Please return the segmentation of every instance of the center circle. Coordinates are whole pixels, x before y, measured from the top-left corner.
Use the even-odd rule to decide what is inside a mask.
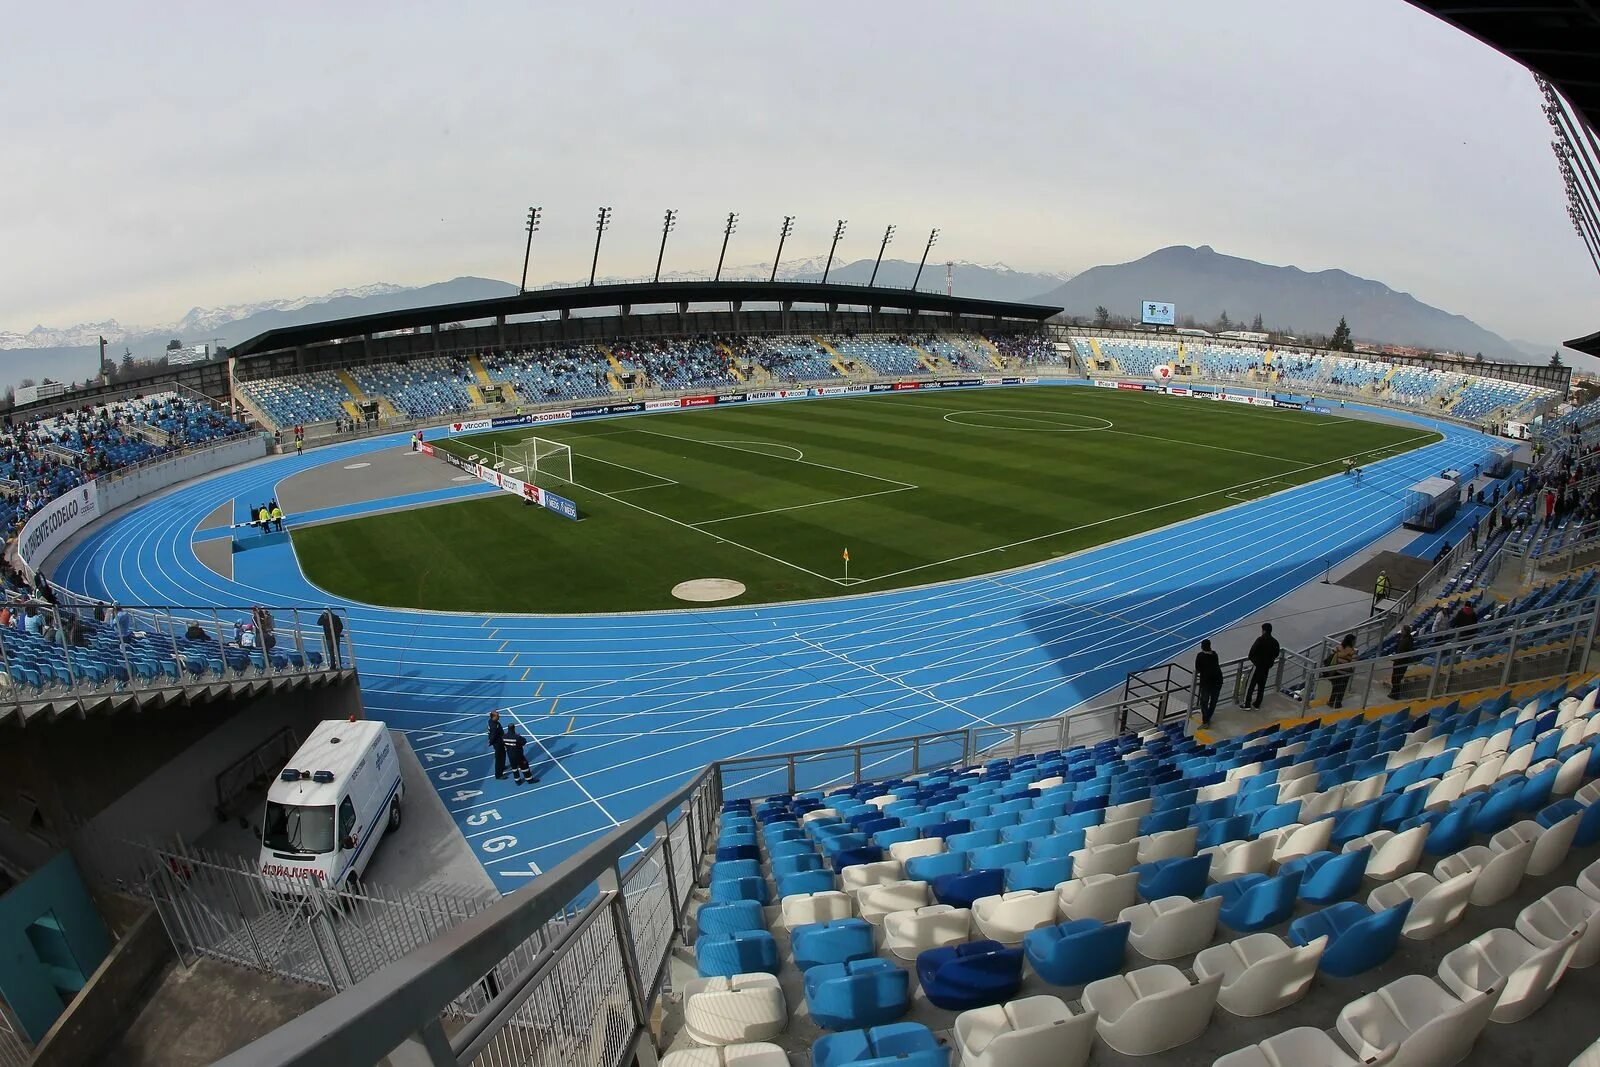
[[[1060,433],[1065,432],[1093,432],[1113,429],[1114,424],[1111,420],[1096,416],[1042,409],[964,409],[944,414],[943,420],[954,424],[987,429],[1006,429],[1028,432]],[[1062,419],[1081,420],[1089,425],[1064,425],[1060,423]]]

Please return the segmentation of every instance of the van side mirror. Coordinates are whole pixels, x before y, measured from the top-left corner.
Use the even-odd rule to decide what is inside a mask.
[[[346,836],[341,844],[344,850],[352,850],[356,848],[357,842],[356,837],[352,834]]]

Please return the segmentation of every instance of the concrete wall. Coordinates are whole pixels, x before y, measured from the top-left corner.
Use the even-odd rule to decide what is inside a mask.
[[[119,1035],[139,1012],[149,992],[164,967],[175,958],[171,943],[154,909],[146,910],[98,967],[82,991],[37,1045],[30,1067],[73,1067],[98,1061],[103,1050]]]
[[[104,478],[99,481],[100,506],[102,517],[131,502],[174,484],[263,456],[267,453],[267,438],[259,433],[251,435],[220,445],[158,462],[124,475]]]
[[[62,1013],[72,992],[61,985],[74,973],[86,980],[102,962],[110,947],[110,939],[71,854],[63,851],[0,898],[0,992],[31,1042],[39,1042]]]
[[[190,840],[215,824],[215,776],[285,725],[302,737],[322,718],[344,718],[361,712],[359,688],[351,679],[340,685],[249,698],[215,699],[203,703],[82,719],[65,719],[5,735],[0,746],[0,855],[13,870],[31,871],[62,846],[72,842],[85,872],[96,884],[112,884],[132,859],[97,842],[116,838]]]

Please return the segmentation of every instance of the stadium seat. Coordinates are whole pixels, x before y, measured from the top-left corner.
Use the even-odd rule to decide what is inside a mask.
[[[904,1015],[910,1003],[909,973],[887,960],[875,956],[848,962],[818,965],[806,970],[804,981],[805,998],[813,1023],[828,1029],[843,1030],[880,1026]]]
[[[1384,1061],[1355,1059],[1344,1047],[1322,1030],[1314,1027],[1296,1027],[1214,1060],[1212,1067],[1310,1067],[1359,1067]]]
[[[1138,892],[1147,902],[1173,896],[1199,897],[1205,888],[1210,865],[1210,858],[1197,856],[1163,860],[1134,867],[1132,872],[1138,875]]]
[[[1465,915],[1479,872],[1475,869],[1441,881],[1432,873],[1420,871],[1409,874],[1374,889],[1367,899],[1368,908],[1376,912],[1410,902],[1411,908],[1403,928],[1406,937],[1415,940],[1428,940],[1453,927]]]
[[[866,887],[857,894],[856,903],[862,918],[876,926],[882,925],[886,916],[891,913],[918,909],[932,903],[930,886],[925,882],[902,879]]]
[[[819,965],[841,963],[871,957],[874,952],[874,939],[871,925],[858,918],[843,918],[794,927],[791,931],[794,962],[797,969],[804,971]]]
[[[660,1061],[660,1067],[787,1067],[789,1060],[780,1046],[766,1042],[752,1042],[711,1047],[692,1047],[669,1052]]]
[[[1118,972],[1122,967],[1131,926],[1127,922],[1106,923],[1093,919],[1079,919],[1062,924],[1040,928],[1025,935],[1023,943],[1025,957],[1035,972],[1048,983],[1060,986],[1078,986]]]
[[[1435,877],[1441,881],[1475,870],[1479,873],[1471,894],[1471,903],[1477,906],[1489,906],[1504,900],[1514,892],[1521,883],[1533,848],[1532,842],[1521,842],[1499,851],[1483,845],[1468,846],[1441,859],[1434,868]]]
[[[701,977],[728,977],[756,972],[777,974],[779,963],[776,942],[771,934],[764,931],[738,931],[698,938],[695,946],[698,972]]]
[[[1289,942],[1301,948],[1322,937],[1328,938],[1319,967],[1332,977],[1351,977],[1375,967],[1393,954],[1412,903],[1408,900],[1396,906],[1375,913],[1355,902],[1341,902],[1294,920],[1289,927]]]
[[[1092,918],[1108,923],[1115,922],[1120,912],[1134,903],[1137,896],[1137,875],[1130,873],[1119,875],[1099,874],[1075,878],[1058,886],[1056,890],[1057,906],[1062,916],[1069,920]],[[1596,899],[1600,899],[1600,887],[1596,887]]]
[[[1165,960],[1193,954],[1208,944],[1214,935],[1223,900],[1219,897],[1193,900],[1181,894],[1127,907],[1119,914],[1119,921],[1130,924],[1129,942],[1133,948],[1148,959]]]
[[[1054,996],[1033,996],[964,1011],[956,1018],[953,1033],[963,1067],[1084,1067],[1090,1054],[1099,1017],[1091,1011],[1076,1011]]]
[[[1246,875],[1207,887],[1205,897],[1220,897],[1223,901],[1218,920],[1230,929],[1246,933],[1277,925],[1288,920],[1293,914],[1302,876],[1300,872],[1294,871],[1274,877],[1259,875]]]
[[[1339,1013],[1336,1030],[1363,1062],[1451,1065],[1465,1059],[1487,1022],[1494,1003],[1493,997],[1481,996],[1464,1002],[1426,975],[1405,975],[1346,1005]]]
[[[978,898],[997,895],[1004,890],[1004,872],[1000,869],[981,869],[936,877],[932,882],[932,889],[937,902],[959,908],[970,909]]]
[[[939,1044],[928,1027],[915,1023],[899,1023],[862,1030],[854,1030],[825,1035],[817,1039],[812,1050],[812,1067],[844,1067],[855,1064],[885,1067],[949,1067],[951,1050]]]
[[[1372,851],[1366,865],[1364,876],[1377,881],[1389,881],[1413,872],[1420,863],[1427,834],[1427,827],[1417,826],[1404,831],[1378,830],[1349,841],[1344,845],[1344,852],[1352,852],[1369,847]]]
[[[1218,996],[1220,1006],[1235,1015],[1250,1017],[1269,1014],[1299,1000],[1309,989],[1327,942],[1326,937],[1319,937],[1302,946],[1293,946],[1271,933],[1252,933],[1240,938],[1201,950],[1195,958],[1193,969],[1197,976],[1221,975],[1222,981]]]
[[[821,892],[786,896],[781,899],[781,920],[785,928],[793,931],[799,927],[849,918],[854,914],[854,903],[846,893],[830,890]]]
[[[1211,975],[1191,983],[1177,968],[1163,963],[1091,982],[1083,992],[1082,1005],[1098,1015],[1097,1030],[1101,1039],[1115,1051],[1132,1056],[1153,1055],[1192,1041],[1205,1031],[1216,1004],[1223,976]]]
[[[925,951],[916,958],[916,968],[923,995],[935,1006],[946,1010],[961,1011],[1003,1002],[1014,997],[1022,981],[1022,952],[993,941],[979,940]]]
[[[1299,894],[1300,899],[1312,904],[1325,904],[1348,898],[1359,889],[1367,861],[1370,855],[1370,847],[1347,853],[1320,852],[1294,859],[1279,867],[1279,876],[1297,873],[1301,875]]]
[[[696,925],[699,936],[725,934],[743,931],[757,931],[766,929],[762,905],[756,901],[737,901],[721,904],[708,904],[701,907],[696,914]]]
[[[775,1037],[786,1028],[788,1019],[786,1003],[777,976],[765,973],[750,973],[721,977],[689,979],[684,988],[684,1026],[690,1038],[701,1045],[724,1045],[736,1043],[765,1041]]]
[[[1582,929],[1572,929],[1564,936],[1545,946],[1535,945],[1514,930],[1495,927],[1445,955],[1438,965],[1438,976],[1441,983],[1464,1002],[1485,994],[1495,1002],[1490,1014],[1491,1021],[1502,1023],[1517,1022],[1533,1013],[1548,1000],[1566,970],[1582,936]]]
[[[1569,966],[1573,969],[1585,969],[1600,961],[1600,901],[1594,901],[1573,885],[1558,886],[1524,908],[1516,919],[1516,930],[1532,944],[1543,948],[1555,944],[1576,929],[1582,932]]]
[[[909,911],[890,913],[884,917],[884,949],[903,960],[912,961],[931,948],[953,945],[970,940],[972,922],[970,909],[959,909],[943,904],[935,904]]]

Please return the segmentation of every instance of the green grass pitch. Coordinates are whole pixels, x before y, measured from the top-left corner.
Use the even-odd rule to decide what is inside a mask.
[[[1276,492],[1341,470],[1346,456],[1364,463],[1436,440],[1438,435],[1398,425],[1098,388],[963,389],[764,404],[523,428],[441,442],[462,455],[536,435],[571,445],[574,483],[546,480],[547,486],[576,500],[584,518],[576,523],[505,495],[308,527],[293,533],[300,562],[311,580],[334,593],[375,604],[481,612],[600,612],[683,607],[670,590],[688,578],[733,578],[748,586],[738,605],[886,590],[1002,570],[1048,559]]]

